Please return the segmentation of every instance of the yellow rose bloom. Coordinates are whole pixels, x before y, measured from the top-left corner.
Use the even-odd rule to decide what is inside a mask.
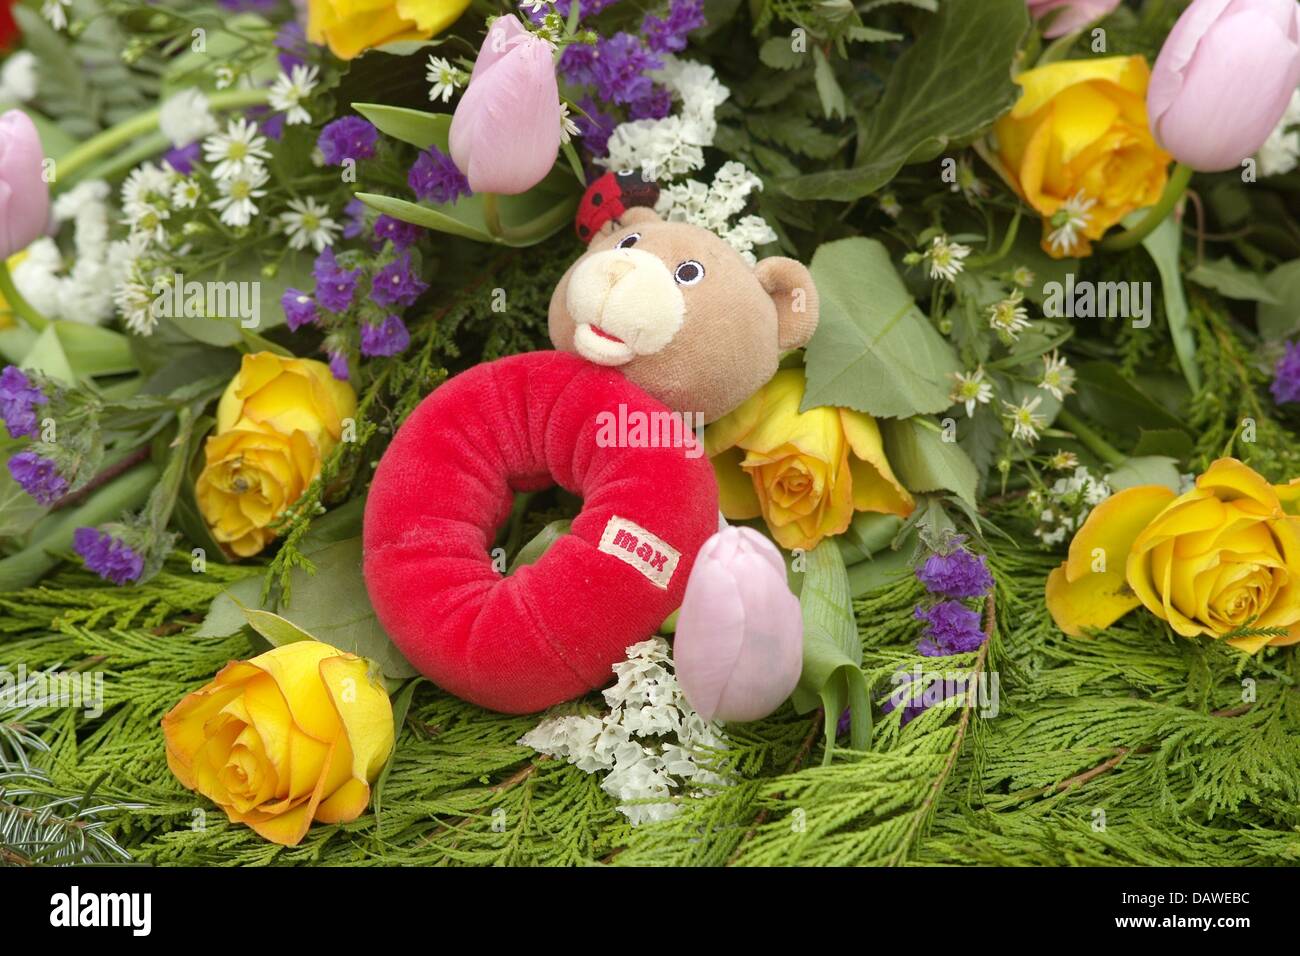
[[[1294,502],[1298,486],[1270,486],[1261,476],[1235,458],[1219,459],[1197,479],[1195,488],[1180,496],[1164,486],[1146,485],[1122,490],[1094,508],[1072,541],[1067,561],[1050,574],[1046,589],[1046,603],[1060,629],[1073,636],[1085,636],[1085,629],[1103,629],[1141,604],[1184,637],[1210,636],[1216,640],[1244,628],[1283,628],[1285,634],[1236,636],[1226,642],[1251,654],[1266,645],[1285,645],[1300,642],[1300,519],[1288,514],[1282,498]]]
[[[336,380],[323,363],[264,352],[244,356],[240,370],[222,395],[218,405],[216,431],[205,443],[205,466],[194,486],[199,509],[218,543],[240,558],[260,552],[275,536],[268,526],[296,502],[310,483],[319,475],[323,458],[335,447],[342,435],[345,420],[356,414],[356,396],[350,384]]]
[[[248,661],[230,663],[207,685],[183,698],[162,720],[168,766],[184,786],[208,797],[224,810],[231,822],[246,824],[267,840],[290,847],[300,842],[313,820],[326,823],[347,822],[363,814],[370,799],[370,786],[381,770],[394,744],[393,714],[386,690],[370,677],[367,661],[320,642],[308,640],[282,645]]]
[[[1024,89],[1021,99],[994,126],[997,153],[1012,186],[1043,219],[1043,249],[1055,258],[1089,255],[1092,243],[1130,212],[1155,204],[1165,189],[1171,156],[1157,145],[1149,130],[1145,100],[1151,70],[1142,56],[1121,56],[1085,60],[1056,62],[1021,73],[1015,80]]]
[[[327,43],[335,56],[345,60],[351,59],[367,49],[402,40],[427,39],[451,26],[469,6],[469,0],[308,0],[307,38],[315,43]]]
[[[872,511],[906,516],[914,509],[914,500],[894,475],[885,456],[878,426],[871,416],[844,408],[818,407],[799,413],[806,383],[802,369],[782,370],[740,407],[707,427],[704,442],[718,478],[721,509],[726,518],[740,520],[762,516],[777,542],[785,548],[813,549],[823,537],[840,533],[847,529],[855,511]]]

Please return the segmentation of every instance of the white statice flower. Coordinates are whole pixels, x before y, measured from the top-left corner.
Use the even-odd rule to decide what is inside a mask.
[[[1037,517],[1037,525],[1033,533],[1045,545],[1051,547],[1064,543],[1083,523],[1092,509],[1111,495],[1112,491],[1105,479],[1094,475],[1085,467],[1077,464],[1077,457],[1074,457],[1075,465],[1072,475],[1058,479],[1046,489],[1032,489],[1027,498]]]
[[[53,319],[58,311],[60,284],[60,273],[64,266],[62,255],[54,239],[44,236],[35,240],[28,246],[22,259],[11,268],[13,281],[21,294],[38,312]]]
[[[220,218],[223,223],[236,227],[247,226],[258,210],[255,200],[263,197],[266,193],[261,187],[265,185],[269,177],[262,167],[249,168],[221,180],[217,183],[220,197],[209,204],[209,208],[220,212]]]
[[[298,64],[293,66],[290,73],[281,72],[271,87],[268,102],[272,109],[286,114],[286,124],[291,125],[303,125],[311,122],[311,115],[301,103],[308,99],[316,87],[319,74],[319,67]]]
[[[264,161],[270,157],[265,137],[257,135],[258,125],[242,117],[231,119],[225,131],[214,133],[202,142],[206,162],[218,164],[212,170],[212,177],[218,181],[229,179],[252,170],[261,170]]]
[[[23,103],[30,101],[36,96],[38,83],[36,69],[37,59],[30,51],[20,50],[9,55],[0,65],[0,102]]]
[[[973,416],[977,405],[988,404],[994,396],[993,384],[985,379],[985,371],[982,366],[978,366],[972,373],[951,373],[955,383],[950,393],[950,400],[954,404],[964,405],[968,418]]]
[[[561,142],[565,144],[570,143],[573,137],[581,135],[580,130],[572,118],[567,103],[561,103],[561,117],[560,121],[561,131]]]
[[[208,99],[200,89],[189,87],[170,96],[162,103],[159,113],[159,128],[175,148],[184,147],[217,131],[218,125],[210,110]]]
[[[760,216],[746,216],[733,225],[730,220],[746,207],[751,192],[762,189],[761,180],[741,163],[730,160],[719,169],[710,185],[691,179],[669,184],[662,189],[655,209],[664,220],[686,222],[715,232],[740,252],[752,265],[755,260],[751,250],[756,246],[776,241],[776,233]]]
[[[289,211],[278,216],[281,226],[289,237],[289,246],[294,249],[304,249],[310,244],[317,254],[333,244],[342,228],[335,220],[329,217],[329,208],[310,197],[288,201]]]
[[[52,215],[56,222],[73,222],[75,229],[74,240],[77,260],[102,260],[107,256],[109,236],[109,214],[108,201],[111,191],[109,184],[102,180],[88,180],[80,183],[57,197],[52,206]]]
[[[964,268],[964,260],[970,255],[971,247],[952,241],[946,236],[940,235],[933,238],[931,246],[924,254],[924,258],[929,264],[929,273],[931,278],[937,280],[942,279],[952,283]]]
[[[71,0],[44,0],[41,9],[41,16],[56,30],[65,30],[68,24],[67,10],[71,8]]]
[[[1281,175],[1289,172],[1300,165],[1300,104],[1300,88],[1293,93],[1288,106],[1279,122],[1259,150],[1257,156],[1260,175],[1265,176]]]
[[[1017,288],[1009,297],[989,307],[989,326],[1005,341],[1016,341],[1023,330],[1030,328],[1031,324],[1027,311],[1023,304],[1023,292]]]
[[[550,4],[550,0],[521,0],[519,5],[521,9],[531,14],[535,14],[545,10]]]
[[[740,218],[734,225],[720,232],[721,237],[740,253],[742,257],[751,265],[755,264],[756,258],[752,252],[753,248],[775,242],[778,238],[777,233],[762,217],[755,215],[748,215]]]
[[[727,750],[728,741],[718,725],[705,721],[688,705],[676,679],[667,641],[657,637],[627,648],[627,659],[613,666],[617,680],[602,693],[610,709],[603,717],[566,715],[546,719],[517,742],[551,756],[566,760],[585,772],[603,772],[602,789],[619,802],[617,808],[634,824],[671,818],[681,809],[677,798],[704,796],[730,783],[709,763],[718,752]]]
[[[1018,405],[1003,400],[1004,416],[1012,429],[1012,438],[1032,445],[1038,440],[1040,430],[1047,424],[1044,416],[1036,414],[1036,410],[1042,401],[1042,397],[1037,395],[1022,400]]]
[[[174,184],[171,195],[172,207],[177,210],[195,208],[202,197],[202,186],[197,179],[189,177],[183,177]]]
[[[429,100],[448,103],[455,91],[466,84],[468,77],[465,72],[455,67],[445,58],[430,55],[427,66],[426,79],[430,85]]]
[[[20,290],[36,309],[49,318],[92,324],[103,322],[113,315],[112,293],[116,276],[110,258],[110,213],[108,200],[112,189],[102,179],[81,182],[55,199],[51,211],[55,225],[73,224],[73,253],[65,262],[53,238],[43,237],[32,244],[13,270],[14,280]]]
[[[1090,211],[1096,204],[1096,200],[1088,197],[1081,189],[1063,203],[1050,219],[1052,228],[1047,237],[1048,243],[1054,253],[1069,255],[1079,251],[1082,244],[1083,233],[1091,221]]]
[[[1057,350],[1051,353],[1043,355],[1044,371],[1038,383],[1038,387],[1049,393],[1060,402],[1065,396],[1074,392],[1073,386],[1076,376],[1074,371]]]

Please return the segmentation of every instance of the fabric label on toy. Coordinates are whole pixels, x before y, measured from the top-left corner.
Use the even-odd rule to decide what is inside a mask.
[[[637,569],[659,588],[667,590],[680,558],[680,553],[661,539],[630,520],[615,515],[611,517],[605,528],[597,550],[615,557]]]

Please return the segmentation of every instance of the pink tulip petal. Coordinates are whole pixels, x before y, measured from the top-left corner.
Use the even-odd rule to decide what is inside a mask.
[[[1029,0],[1030,13],[1036,18],[1042,17],[1055,10],[1061,10],[1043,35],[1048,38],[1056,38],[1081,28],[1108,15],[1117,8],[1122,0]]]
[[[49,222],[49,188],[43,177],[44,155],[38,132],[29,117],[20,111],[13,110],[0,115],[0,236],[0,259],[4,259],[25,248],[34,240],[44,234]]]

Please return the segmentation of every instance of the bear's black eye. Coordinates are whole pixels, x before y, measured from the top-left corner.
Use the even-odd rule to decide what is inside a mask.
[[[629,234],[618,241],[616,245],[617,248],[629,248],[635,245],[642,236],[638,233],[633,232]]]
[[[674,273],[674,277],[678,284],[689,286],[696,284],[704,278],[705,272],[703,265],[695,260],[687,260],[678,265]]]

